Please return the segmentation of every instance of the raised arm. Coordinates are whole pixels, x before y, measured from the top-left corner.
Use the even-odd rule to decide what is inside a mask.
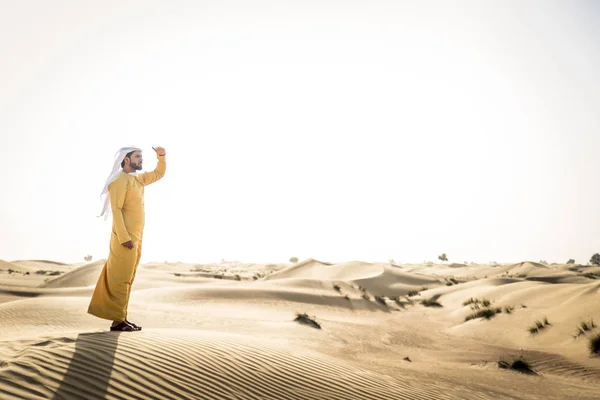
[[[124,179],[115,179],[108,187],[112,212],[113,214],[114,229],[121,244],[125,243],[131,240],[131,238],[126,229],[122,211],[127,190],[127,181]]]
[[[145,186],[157,181],[163,177],[166,171],[166,152],[164,148],[160,147],[153,148],[157,155],[158,162],[156,167],[154,171],[144,173],[140,174],[136,177],[140,183]]]

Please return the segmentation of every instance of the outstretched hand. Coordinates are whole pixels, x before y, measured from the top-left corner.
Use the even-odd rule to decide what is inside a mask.
[[[155,151],[158,156],[164,156],[166,154],[166,150],[162,147],[152,147],[154,151]]]

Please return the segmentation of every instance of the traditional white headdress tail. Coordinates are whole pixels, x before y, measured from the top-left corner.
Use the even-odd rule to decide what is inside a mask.
[[[141,151],[141,149],[133,146],[124,147],[117,151],[115,155],[115,159],[112,171],[108,177],[101,193],[101,199],[103,203],[103,207],[100,216],[104,216],[105,220],[109,218],[112,214],[110,204],[110,197],[108,193],[108,187],[112,182],[119,174],[122,170],[121,164],[125,157],[129,152],[136,151]]]

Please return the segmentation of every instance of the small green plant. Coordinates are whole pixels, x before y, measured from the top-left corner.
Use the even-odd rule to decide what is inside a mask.
[[[438,256],[438,259],[442,261],[448,261],[448,259],[446,253],[442,253],[442,254]]]
[[[505,306],[504,309],[504,313],[509,314],[511,314],[513,312],[514,308],[514,306]]]
[[[294,320],[295,321],[299,323],[307,325],[317,329],[321,329],[321,325],[315,320],[315,317],[311,317],[309,316],[305,313],[299,314],[301,313],[296,313],[296,316]]]
[[[590,260],[590,264],[595,265],[600,265],[600,254],[598,253],[594,253]]]
[[[532,374],[536,374],[532,367],[531,363],[522,356],[514,357],[510,362],[505,359],[501,358],[497,361],[498,367],[505,369],[510,369],[521,373]]]
[[[289,262],[293,263],[297,263],[298,262],[298,258],[296,257],[291,257],[289,260]]]
[[[234,277],[235,280],[237,281],[241,281],[241,278],[239,274],[236,274]]]
[[[575,260],[573,259],[569,259],[566,264],[575,264]]]
[[[408,296],[411,297],[415,296],[419,294],[419,292],[415,290],[412,290],[408,292]]]
[[[600,355],[600,333],[598,333],[590,337],[588,345],[589,350],[591,355],[595,356]]]

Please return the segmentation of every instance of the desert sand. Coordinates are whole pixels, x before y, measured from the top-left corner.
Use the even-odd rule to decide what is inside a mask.
[[[0,398],[9,399],[374,399],[600,399],[600,358],[589,353],[588,342],[600,329],[590,322],[600,323],[600,268],[585,265],[543,264],[531,262],[486,265],[441,263],[409,264],[354,262],[333,263],[309,259],[293,264],[248,264],[237,262],[206,264],[155,262],[139,266],[129,308],[130,319],[143,327],[142,332],[109,332],[110,323],[85,313],[104,259],[87,264],[65,264],[47,261],[0,261]],[[498,359],[510,361],[520,357],[528,362],[534,372],[524,373],[499,367]],[[474,312],[499,308],[501,312],[486,318],[466,319]],[[297,313],[306,315],[321,327],[295,320]],[[587,320],[589,329],[582,331],[578,326]]]

